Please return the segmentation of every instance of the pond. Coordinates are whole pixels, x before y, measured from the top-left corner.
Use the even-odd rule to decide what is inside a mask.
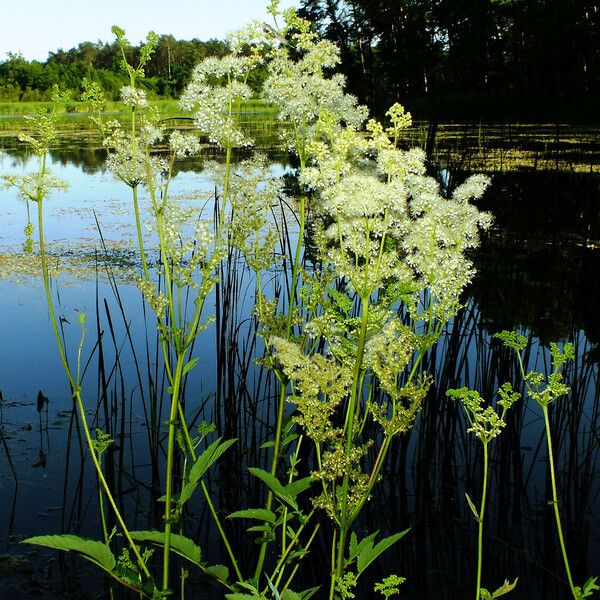
[[[472,258],[478,273],[464,295],[464,310],[450,322],[437,346],[426,356],[424,368],[435,378],[413,431],[394,445],[361,527],[365,532],[411,530],[374,568],[374,579],[393,571],[407,577],[403,598],[462,599],[472,590],[476,557],[476,525],[464,496],[478,497],[481,481],[481,455],[456,403],[446,397],[445,390],[466,385],[491,399],[499,382],[518,379],[515,357],[491,336],[498,330],[517,329],[529,338],[528,365],[542,372],[549,369],[548,343],[572,341],[577,355],[564,372],[572,393],[558,401],[551,415],[555,435],[561,513],[576,582],[600,573],[599,371],[600,347],[600,177],[595,173],[527,169],[497,172],[480,206],[495,215],[495,223]],[[54,271],[52,287],[65,343],[72,356],[80,340],[79,313],[88,315],[84,361],[87,410],[93,425],[110,432],[117,442],[106,456],[107,475],[122,505],[141,530],[160,522],[160,507],[156,500],[167,415],[162,399],[167,386],[161,370],[155,323],[146,310],[131,274],[140,268],[128,190],[105,169],[103,153],[87,147],[52,151],[51,171],[69,183],[69,192],[57,193],[46,204],[46,232]],[[90,584],[98,598],[108,597],[102,577],[74,558],[18,544],[23,538],[69,531],[99,539],[101,533],[96,482],[53,337],[35,255],[21,255],[27,209],[11,189],[0,190],[0,412],[2,439],[0,454],[0,597],[90,598]],[[492,448],[491,480],[486,529],[484,577],[497,583],[520,577],[512,598],[568,598],[551,510],[543,421],[535,402],[523,402],[511,415],[506,431]],[[261,351],[248,318],[254,302],[252,278],[230,264],[235,297],[227,321],[203,332],[197,342],[198,365],[186,380],[185,395],[191,423],[216,422],[219,433],[240,439],[239,448],[210,479],[210,486],[224,515],[253,503],[258,492],[245,473],[246,465],[264,462],[265,452],[258,446],[269,430],[273,381],[264,381],[252,361]],[[212,214],[215,187],[199,162],[181,162],[170,189],[185,204]],[[189,508],[190,530],[213,562],[225,561],[216,532],[209,526],[206,506],[199,501]],[[0,156],[0,173],[27,171],[33,159],[14,148]],[[444,157],[438,176],[446,186],[464,180],[469,174]],[[329,549],[316,542],[308,571],[318,585]],[[191,579],[189,598],[220,597],[207,582]],[[273,214],[293,233],[296,224],[290,207],[278,206]],[[271,171],[279,176],[294,170],[285,157],[271,156]],[[251,557],[257,547],[232,530],[235,541]]]

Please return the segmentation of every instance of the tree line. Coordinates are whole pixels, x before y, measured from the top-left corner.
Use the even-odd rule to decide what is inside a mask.
[[[376,113],[398,100],[419,116],[435,119],[511,118],[597,120],[597,99],[600,92],[600,3],[596,0],[300,0],[300,15],[312,22],[321,35],[334,41],[341,49],[342,62],[340,68],[347,77],[349,90]],[[110,98],[117,99],[120,87],[127,83],[117,43],[84,42],[76,48],[51,52],[45,62],[28,61],[18,54],[10,54],[0,65],[0,101],[50,100],[53,84],[77,97],[84,78],[100,83]],[[222,56],[229,51],[224,41],[177,40],[171,35],[162,35],[147,68],[143,84],[151,97],[178,97],[189,80],[194,66],[207,56]],[[258,91],[261,81],[260,72],[250,84]],[[134,62],[140,47],[131,47],[129,58]]]
[[[83,42],[76,48],[51,52],[45,62],[28,61],[19,54],[9,53],[6,60],[0,63],[0,101],[42,101],[51,99],[53,85],[57,85],[62,92],[70,93],[76,99],[82,91],[81,85],[84,78],[100,83],[108,97],[117,100],[120,88],[128,83],[128,78],[122,67],[122,57],[117,43]],[[178,97],[189,81],[194,66],[208,56],[222,56],[228,53],[228,46],[224,41],[216,40],[202,41],[195,39],[189,41],[177,40],[171,35],[162,35],[159,39],[156,49],[145,69],[146,78],[142,81],[150,96],[165,98]],[[129,60],[135,64],[140,47],[129,47]]]
[[[597,100],[600,89],[600,5],[597,0],[301,0],[301,14],[313,22],[322,35],[336,42],[342,50],[342,69],[347,76],[350,90],[373,108],[388,106],[393,101],[400,100],[412,108],[417,107],[433,116],[491,116],[495,113],[506,116],[532,116],[597,118]]]

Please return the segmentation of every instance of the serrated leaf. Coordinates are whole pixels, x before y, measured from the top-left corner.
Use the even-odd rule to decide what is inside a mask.
[[[271,523],[275,523],[276,519],[276,515],[271,511],[266,509],[255,508],[253,509],[247,509],[233,512],[226,518],[240,518],[255,519]]]
[[[357,561],[357,576],[361,574],[367,567],[372,562],[387,549],[408,533],[409,529],[403,531],[385,538],[380,541],[372,548],[365,548],[359,555]]]
[[[72,551],[81,555],[109,573],[113,572],[116,565],[116,559],[109,547],[106,544],[99,541],[85,538],[70,534],[65,534],[61,535],[55,535],[37,536],[23,540],[24,543],[37,545],[64,551]]]
[[[585,598],[593,595],[593,592],[600,590],[600,588],[596,583],[598,577],[589,577],[583,585],[581,589],[577,587],[576,588],[579,592],[581,598]]]
[[[291,590],[286,588],[280,595],[281,600],[303,600],[301,596],[297,593]]]
[[[201,566],[201,549],[194,541],[182,535],[171,533],[170,538],[171,548],[173,552],[185,558],[197,566]],[[141,542],[147,542],[162,546],[164,546],[165,534],[161,531],[134,531],[130,532],[132,539]]]
[[[291,482],[284,487],[285,492],[292,498],[296,498],[297,495],[306,490],[310,487],[313,481],[311,477],[308,477]]]
[[[249,472],[266,484],[276,496],[291,506],[294,510],[298,510],[298,506],[294,499],[286,491],[284,487],[275,476],[268,472],[258,468],[250,467]]]
[[[511,583],[507,580],[504,581],[503,585],[493,592],[490,599],[495,599],[501,596],[510,592],[515,588],[518,581],[518,577]]]
[[[377,531],[372,534],[368,535],[359,542],[357,540],[357,536],[353,531],[351,534],[350,546],[349,550],[350,552],[348,560],[348,564],[358,557],[365,549],[373,547],[373,542],[379,531]]]
[[[477,509],[471,499],[467,492],[466,494],[465,492],[465,496],[467,500],[469,506],[476,520],[479,521],[480,519]]]
[[[480,596],[481,600],[493,600],[492,597],[492,596],[488,590],[484,588],[481,588],[480,591]]]
[[[205,449],[190,468],[187,479],[182,488],[179,499],[179,505],[181,506],[191,498],[201,478],[207,471],[222,455],[228,448],[236,442],[235,438],[221,443],[221,437],[219,437]]]
[[[236,593],[238,592],[234,593],[230,593],[224,595],[229,600],[255,600],[258,598],[264,598],[264,596],[259,596],[250,594],[240,593]]]
[[[227,567],[223,565],[218,564],[218,565],[209,566],[204,568],[204,573],[218,580],[225,582],[228,580],[229,575],[229,571]]]

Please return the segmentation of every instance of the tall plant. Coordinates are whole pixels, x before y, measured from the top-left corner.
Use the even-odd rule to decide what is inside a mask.
[[[563,380],[562,369],[566,362],[574,359],[574,349],[571,343],[565,344],[562,349],[555,343],[550,343],[550,353],[552,370],[548,376],[542,373],[532,370],[526,371],[523,354],[529,342],[526,337],[515,332],[504,331],[496,335],[506,346],[514,350],[516,354],[528,397],[535,401],[542,410],[547,448],[547,456],[552,494],[550,502],[553,508],[556,530],[568,584],[574,600],[580,600],[590,596],[600,588],[596,585],[597,577],[589,577],[582,586],[576,586],[573,579],[565,541],[559,507],[556,471],[556,460],[550,418],[550,408],[557,399],[568,394],[570,390]]]
[[[168,387],[163,527],[156,531],[129,531],[103,478],[100,457],[110,439],[88,439],[101,485],[130,547],[118,559],[113,555],[114,535],[106,530],[104,543],[67,536],[37,537],[29,541],[78,552],[144,595],[157,597],[172,592],[172,554],[177,554],[223,584],[231,600],[265,597],[293,600],[310,597],[317,590],[291,591],[301,565],[319,530],[318,510],[329,518],[333,529],[328,598],[351,598],[359,578],[377,557],[406,534],[406,530],[378,540],[376,532],[359,539],[354,527],[374,491],[393,439],[411,429],[431,380],[421,369],[422,359],[460,307],[459,296],[474,273],[466,252],[477,245],[479,230],[488,226],[491,219],[469,203],[483,194],[489,179],[473,176],[446,199],[434,179],[426,175],[424,153],[400,148],[402,131],[411,121],[400,105],[391,106],[386,124],[366,120],[368,112],[344,91],[344,78],[327,72],[339,62],[339,51],[331,43],[319,40],[293,11],[279,12],[277,0],[268,7],[275,19],[275,29],[252,26],[231,39],[231,54],[221,59],[210,58],[197,67],[181,105],[193,112],[196,134],[168,133],[138,84],[157,38],[151,33],[135,67],[128,63],[125,31],[114,28],[131,84],[122,89],[122,100],[130,108],[128,125],[103,120],[101,92],[89,83],[86,92],[109,150],[108,167],[131,191],[141,265],[138,286],[155,315]],[[256,276],[256,315],[266,344],[262,364],[275,372],[279,386],[269,468],[250,467],[248,472],[265,486],[264,505],[235,511],[229,518],[248,520],[261,548],[250,576],[246,577],[203,480],[209,469],[235,441],[208,438],[210,427],[190,431],[183,400],[183,380],[199,360],[191,353],[198,335],[212,321],[204,313],[223,266],[226,251],[238,250]],[[243,101],[249,97],[248,76],[265,55],[269,62],[264,95],[278,107],[287,146],[299,160],[298,237],[287,261],[291,264],[287,302],[267,291],[261,282],[276,261],[276,233],[268,212],[281,193],[260,157],[234,164],[234,149],[252,145],[237,118]],[[224,152],[224,165],[212,169],[219,194],[215,224],[198,216],[198,210],[181,205],[169,191],[175,160],[198,153],[201,135]],[[184,535],[182,509],[200,487],[227,551],[229,566],[205,564],[195,542]],[[53,184],[42,159],[36,176],[8,181],[39,204]],[[158,261],[149,261],[148,240],[143,231],[139,191],[145,192]],[[154,547],[161,548],[161,584],[152,577],[147,561]],[[376,587],[386,597],[394,593],[402,578],[392,575]],[[86,428],[79,376],[69,376]],[[182,478],[175,476],[178,455],[182,464]],[[57,341],[68,373],[68,363],[57,334]],[[54,312],[45,275],[49,309]],[[307,445],[309,462],[300,464]],[[40,248],[43,257],[43,237],[40,218]]]

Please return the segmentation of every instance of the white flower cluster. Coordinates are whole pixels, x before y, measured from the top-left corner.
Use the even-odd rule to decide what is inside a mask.
[[[482,196],[490,180],[482,175],[473,176],[457,189],[450,199],[442,198],[437,181],[425,175],[425,154],[417,149],[406,151],[398,149],[391,141],[381,125],[370,121],[371,141],[366,140],[350,128],[340,129],[330,119],[328,124],[321,118],[315,130],[318,137],[308,145],[314,166],[305,170],[302,182],[316,192],[316,211],[322,215],[322,225],[316,237],[323,260],[333,268],[339,276],[346,278],[364,300],[374,291],[394,280],[415,291],[428,289],[431,293],[427,295],[436,305],[434,316],[442,322],[456,312],[460,294],[474,273],[465,251],[476,246],[479,240],[479,230],[490,225],[491,218],[477,210],[468,200]],[[404,112],[397,106],[391,114],[398,123],[408,122]],[[375,160],[368,160],[375,152]]]
[[[291,36],[300,58],[292,61],[288,44],[282,44],[273,51],[269,65],[269,75],[263,86],[263,95],[265,99],[279,108],[278,119],[293,124],[293,131],[284,135],[284,142],[290,147],[301,145],[316,137],[317,124],[320,117],[326,113],[333,117],[336,123],[342,122],[356,129],[360,128],[368,116],[367,108],[359,105],[355,97],[344,92],[345,78],[340,73],[326,78],[324,70],[331,68],[339,63],[339,49],[327,40],[316,41],[308,23],[294,16],[288,15],[288,26],[300,31]]]
[[[66,191],[68,188],[68,184],[45,169],[41,172],[30,173],[25,175],[2,175],[2,179],[3,183],[1,187],[16,187],[20,198],[37,202],[45,200],[55,191]]]
[[[195,126],[207,136],[210,142],[225,148],[239,147],[252,145],[252,141],[247,138],[237,125],[234,112],[239,102],[250,99],[253,92],[244,81],[252,62],[248,57],[230,55],[222,58],[211,57],[203,61],[194,71],[192,79],[180,98],[180,104],[183,109],[195,112]]]
[[[257,49],[261,49],[265,47],[267,43],[267,39],[264,25],[261,21],[253,20],[243,27],[228,34],[226,38],[229,47],[232,54],[237,55],[241,55],[247,48]]]
[[[268,162],[264,156],[257,155],[252,158],[235,165],[229,185],[229,196],[231,204],[230,223],[231,243],[242,252],[248,265],[256,272],[272,266],[276,243],[279,239],[276,229],[272,226],[271,209],[283,192],[281,179],[275,179],[269,171]]]
[[[104,145],[110,150],[106,161],[107,167],[114,177],[132,188],[136,187],[141,184],[155,190],[163,185],[163,179],[170,169],[166,159],[150,154],[150,147],[163,137],[163,133],[154,123],[156,115],[141,122],[140,130],[138,134],[134,136],[124,131],[118,121],[110,121],[105,126],[105,134]]]
[[[174,130],[169,137],[169,145],[171,150],[177,158],[181,159],[199,154],[201,147],[200,141],[197,136],[190,134],[185,134],[178,130]]]
[[[125,86],[121,88],[120,93],[121,98],[124,104],[133,108],[147,108],[149,105],[145,91],[131,86]]]

